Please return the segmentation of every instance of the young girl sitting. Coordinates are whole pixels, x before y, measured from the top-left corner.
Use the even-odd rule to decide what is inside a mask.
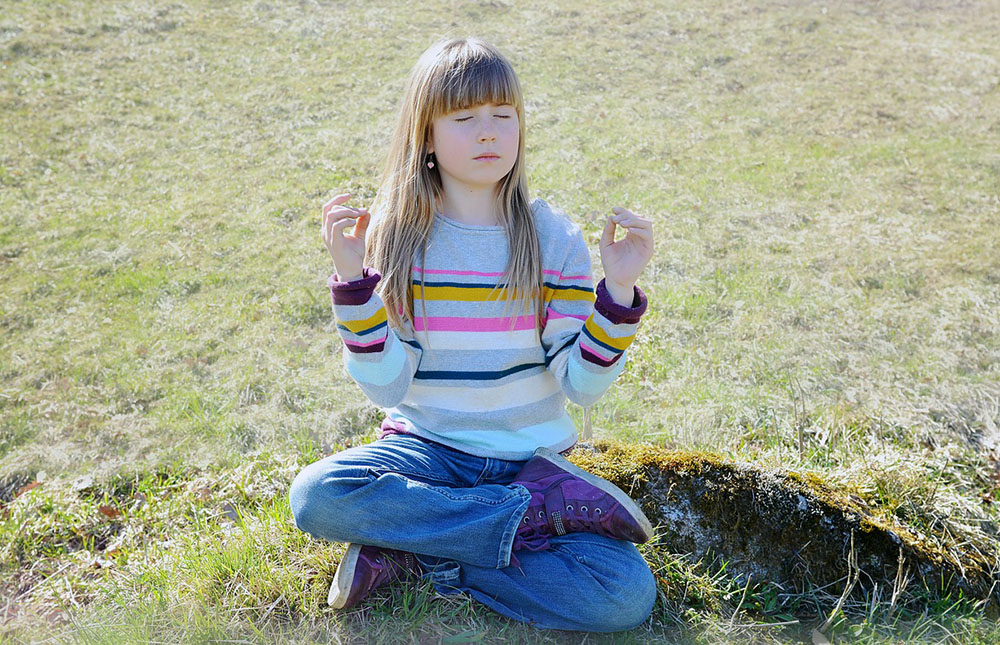
[[[566,397],[583,406],[593,405],[618,377],[648,300],[634,282],[653,254],[652,222],[619,207],[606,223],[600,245],[605,278],[594,288],[589,252],[580,228],[540,199],[529,201],[524,161],[524,108],[519,82],[509,62],[494,47],[478,39],[455,39],[436,43],[422,55],[411,73],[383,179],[371,211],[346,205],[351,195],[339,195],[323,206],[322,236],[336,269],[329,282],[346,369],[372,402],[386,411],[378,441],[334,454],[306,467],[293,481],[288,497],[297,527],[317,537],[350,543],[330,588],[329,603],[336,608],[353,607],[379,585],[406,579],[428,578],[439,593],[464,593],[504,615],[545,628],[597,631],[629,630],[647,620],[657,595],[652,573],[634,545],[651,539],[652,526],[635,503],[616,486],[571,464],[559,454],[574,446],[578,432],[565,407]],[[615,242],[616,225],[628,229],[624,239]]]

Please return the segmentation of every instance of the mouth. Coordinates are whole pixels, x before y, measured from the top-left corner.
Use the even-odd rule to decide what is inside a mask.
[[[478,160],[491,161],[499,159],[499,156],[494,154],[485,154],[476,157],[473,159]]]

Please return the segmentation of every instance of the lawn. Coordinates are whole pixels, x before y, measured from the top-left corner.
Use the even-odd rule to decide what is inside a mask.
[[[639,282],[650,302],[619,382],[591,409],[594,436],[716,453],[769,468],[789,468],[855,487],[902,519],[938,531],[957,524],[998,541],[1000,484],[1000,1],[980,2],[549,2],[111,2],[3,0],[0,6],[0,635],[0,642],[267,641],[795,642],[822,625],[837,641],[997,642],[1000,626],[977,606],[952,598],[935,599],[923,612],[892,611],[888,594],[835,609],[839,588],[791,595],[774,583],[740,584],[720,562],[691,562],[661,542],[643,546],[663,592],[647,625],[612,637],[540,632],[499,617],[474,603],[419,587],[388,589],[360,609],[339,615],[325,605],[326,590],[344,547],[313,540],[293,526],[287,503],[287,486],[301,467],[331,452],[374,439],[380,415],[345,371],[325,280],[333,268],[319,234],[321,203],[345,189],[370,204],[407,72],[423,50],[440,36],[478,35],[498,45],[516,67],[525,93],[530,187],[584,228],[600,278],[597,239],[611,206],[623,205],[655,221],[656,253]],[[581,428],[585,411],[569,404]]]

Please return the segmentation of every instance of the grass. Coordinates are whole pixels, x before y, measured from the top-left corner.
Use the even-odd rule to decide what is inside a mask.
[[[649,441],[819,472],[832,480],[857,482],[922,522],[942,512],[995,529],[1000,442],[1000,72],[1000,13],[994,0],[952,6],[902,2],[776,5],[761,3],[460,3],[104,3],[7,1],[0,19],[0,495],[4,503],[0,563],[3,640],[307,640],[577,641],[583,636],[536,633],[461,600],[400,588],[352,614],[332,614],[321,604],[339,549],[310,540],[291,526],[283,495],[297,468],[346,445],[372,439],[378,418],[344,370],[324,284],[332,266],[317,233],[320,204],[336,190],[347,188],[369,204],[405,74],[421,51],[440,35],[482,34],[511,56],[526,92],[530,186],[581,224],[595,249],[603,216],[620,203],[655,220],[657,253],[639,282],[651,301],[622,377],[593,409],[595,435]],[[746,586],[659,548],[644,553],[661,576],[662,597],[646,627],[603,640],[785,641],[808,637],[835,606],[840,589],[791,596],[765,584]],[[827,634],[853,641],[994,642],[998,626],[957,600],[915,617],[891,611],[887,595],[862,606],[845,605]],[[760,626],[795,615],[799,625]],[[71,488],[88,475],[95,490]]]

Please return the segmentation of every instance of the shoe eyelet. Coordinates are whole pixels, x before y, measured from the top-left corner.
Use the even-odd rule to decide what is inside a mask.
[[[599,508],[595,508],[595,513],[598,514],[602,514],[602,509],[598,507]]]
[[[539,518],[544,517],[545,513],[544,511],[540,511],[539,510],[538,515]]]
[[[574,509],[573,505],[567,505],[566,508],[568,511],[572,511]]]
[[[524,524],[529,522],[529,519],[526,515],[523,519]]]
[[[586,506],[581,506],[580,508],[581,512],[586,512],[588,511],[588,507]]]

